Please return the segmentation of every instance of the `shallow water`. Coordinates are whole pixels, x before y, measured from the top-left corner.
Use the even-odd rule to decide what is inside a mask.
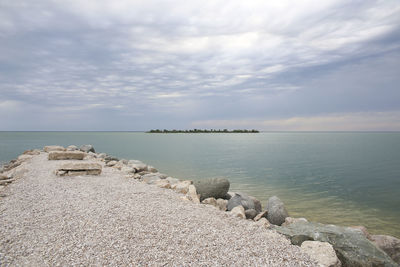
[[[0,132],[0,162],[11,160],[26,150],[52,144],[67,145],[93,144],[97,152],[104,152],[121,158],[141,160],[172,176],[184,179],[200,179],[210,177],[227,177],[231,182],[231,191],[242,191],[257,197],[264,205],[270,196],[277,195],[284,201],[291,215],[297,217],[301,216],[313,221],[343,225],[365,225],[371,233],[384,233],[400,237],[400,133],[270,133],[248,134],[151,134],[131,132]]]

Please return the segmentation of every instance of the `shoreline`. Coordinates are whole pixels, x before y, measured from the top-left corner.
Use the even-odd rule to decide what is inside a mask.
[[[217,206],[221,213],[228,214],[232,217],[239,217],[247,221],[253,221],[254,225],[261,221],[261,227],[273,232],[280,232],[284,234],[288,237],[292,244],[299,245],[304,242],[293,241],[298,234],[293,232],[300,230],[293,226],[305,224],[310,225],[306,220],[288,217],[287,211],[283,216],[283,220],[284,226],[279,226],[282,222],[282,218],[278,218],[278,222],[270,223],[275,220],[272,211],[277,204],[278,213],[277,217],[282,217],[281,210],[285,210],[283,203],[271,204],[266,214],[261,208],[261,202],[256,213],[246,211],[250,210],[255,210],[257,200],[253,200],[253,206],[247,207],[242,207],[250,202],[245,194],[235,193],[229,193],[231,196],[225,197],[205,198],[202,195],[206,194],[210,189],[210,184],[206,190],[200,188],[205,185],[193,183],[192,181],[183,181],[158,173],[156,169],[137,160],[120,160],[103,153],[95,153],[93,147],[87,146],[82,149],[85,157],[85,161],[97,162],[101,162],[104,170],[109,169],[113,169],[123,174],[125,179],[139,181],[143,184],[156,186],[165,190],[178,192],[178,194],[182,194],[180,201],[193,203],[199,206]],[[15,161],[11,163],[10,169],[6,170],[5,174],[10,174],[10,172],[17,172],[19,166],[29,162],[34,157],[48,153],[65,153],[65,148],[52,148],[56,150],[44,152],[34,150],[26,152]],[[349,231],[349,234],[353,235],[362,240],[363,244],[368,246],[373,243],[367,240],[368,233],[365,233],[365,229],[359,230],[352,230],[342,227],[336,227],[334,231]],[[337,245],[331,244],[335,249],[336,253],[344,265],[353,256],[343,255],[343,253]],[[241,205],[237,205],[231,208],[229,212],[224,211],[224,202],[227,207],[235,197]],[[388,260],[385,255],[380,249],[372,247],[367,248],[372,249],[374,253],[381,253],[381,260]],[[76,147],[72,145],[69,150],[72,152],[80,150]],[[220,186],[214,180],[214,185],[211,181],[211,189]],[[377,260],[375,255],[370,255],[370,259]],[[215,205],[214,200],[221,202]],[[318,225],[326,230],[323,225]],[[260,217],[255,221],[256,216]],[[197,191],[202,191],[199,195]],[[316,229],[316,225],[311,226]],[[204,205],[205,202],[210,205]],[[229,192],[226,190],[225,194]]]

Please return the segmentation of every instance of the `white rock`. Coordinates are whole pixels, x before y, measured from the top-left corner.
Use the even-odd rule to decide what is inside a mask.
[[[204,199],[201,203],[204,204],[211,205],[217,207],[218,207],[217,200],[215,198],[211,197],[209,198]]]
[[[69,151],[74,151],[78,150],[78,147],[74,145],[71,145],[67,147],[66,150]]]
[[[266,218],[268,213],[266,210],[262,212],[257,215],[254,219],[254,221],[258,221],[262,218]]]
[[[17,160],[18,159],[20,161],[25,161],[29,160],[34,156],[30,155],[25,155],[27,154],[18,156]]]
[[[217,205],[220,210],[225,211],[227,210],[227,206],[228,200],[223,199],[219,198],[218,200],[217,198]]]
[[[117,161],[110,161],[106,163],[106,164],[107,167],[111,167],[115,165],[116,163],[117,165]]]
[[[158,172],[158,170],[152,166],[148,165],[150,166],[147,166],[147,171],[152,172],[150,173],[154,173]]]
[[[170,189],[171,187],[170,183],[165,179],[160,179],[162,180],[158,180],[154,182],[154,186],[155,185],[161,188]]]
[[[268,228],[267,229],[271,228],[271,225],[269,221],[264,217],[260,218],[257,222],[256,220],[256,224],[264,228]]]
[[[302,251],[309,255],[310,257],[311,258],[318,262],[321,267],[337,267],[341,266],[341,263],[336,254],[332,246],[332,245],[327,242],[313,241],[304,241],[301,246]]]
[[[234,207],[230,212],[232,215],[240,218],[244,219],[246,218],[245,214],[245,210],[243,206],[239,205],[239,206]]]
[[[291,217],[287,217],[286,216],[285,221],[282,225],[283,226],[287,226],[294,223],[301,222],[308,222],[307,219],[303,218],[295,218]]]
[[[188,190],[188,191],[187,195],[190,200],[195,203],[200,203],[200,197],[197,193],[196,189],[194,185],[189,185]]]
[[[46,146],[43,148],[44,152],[59,151],[65,151],[66,149],[64,147],[60,146]]]
[[[189,185],[193,184],[192,183],[192,181],[181,181],[176,184],[172,185],[171,188],[180,193],[186,194],[187,193],[189,189]]]
[[[180,182],[179,179],[170,177],[167,177],[166,179],[171,185],[171,186]]]

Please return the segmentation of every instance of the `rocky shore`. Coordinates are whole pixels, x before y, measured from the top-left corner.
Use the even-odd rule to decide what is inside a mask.
[[[0,173],[0,265],[28,265],[32,266],[55,265],[148,265],[162,266],[189,265],[219,266],[224,265],[251,266],[397,266],[400,262],[400,240],[394,237],[382,235],[370,235],[363,226],[345,227],[308,222],[305,218],[291,218],[281,199],[272,195],[264,206],[255,198],[242,193],[229,191],[230,183],[226,178],[203,179],[194,181],[177,179],[158,172],[157,169],[138,160],[119,159],[104,153],[97,153],[91,145],[76,146],[72,145],[66,148],[59,146],[47,146],[40,150],[29,150],[2,167]]]

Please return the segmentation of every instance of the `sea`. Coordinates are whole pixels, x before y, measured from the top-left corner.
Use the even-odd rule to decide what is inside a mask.
[[[364,225],[371,234],[387,234],[400,238],[400,132],[288,132],[228,133],[164,134],[137,132],[0,132],[0,162],[7,162],[29,149],[42,148],[46,145],[73,145],[92,144],[98,152],[104,152],[122,159],[137,159],[154,166],[161,172],[177,178],[197,180],[213,177],[226,177],[231,183],[230,191],[246,193],[259,199],[265,207],[268,198],[275,195],[282,199],[291,217],[305,217],[310,221],[347,226]]]

